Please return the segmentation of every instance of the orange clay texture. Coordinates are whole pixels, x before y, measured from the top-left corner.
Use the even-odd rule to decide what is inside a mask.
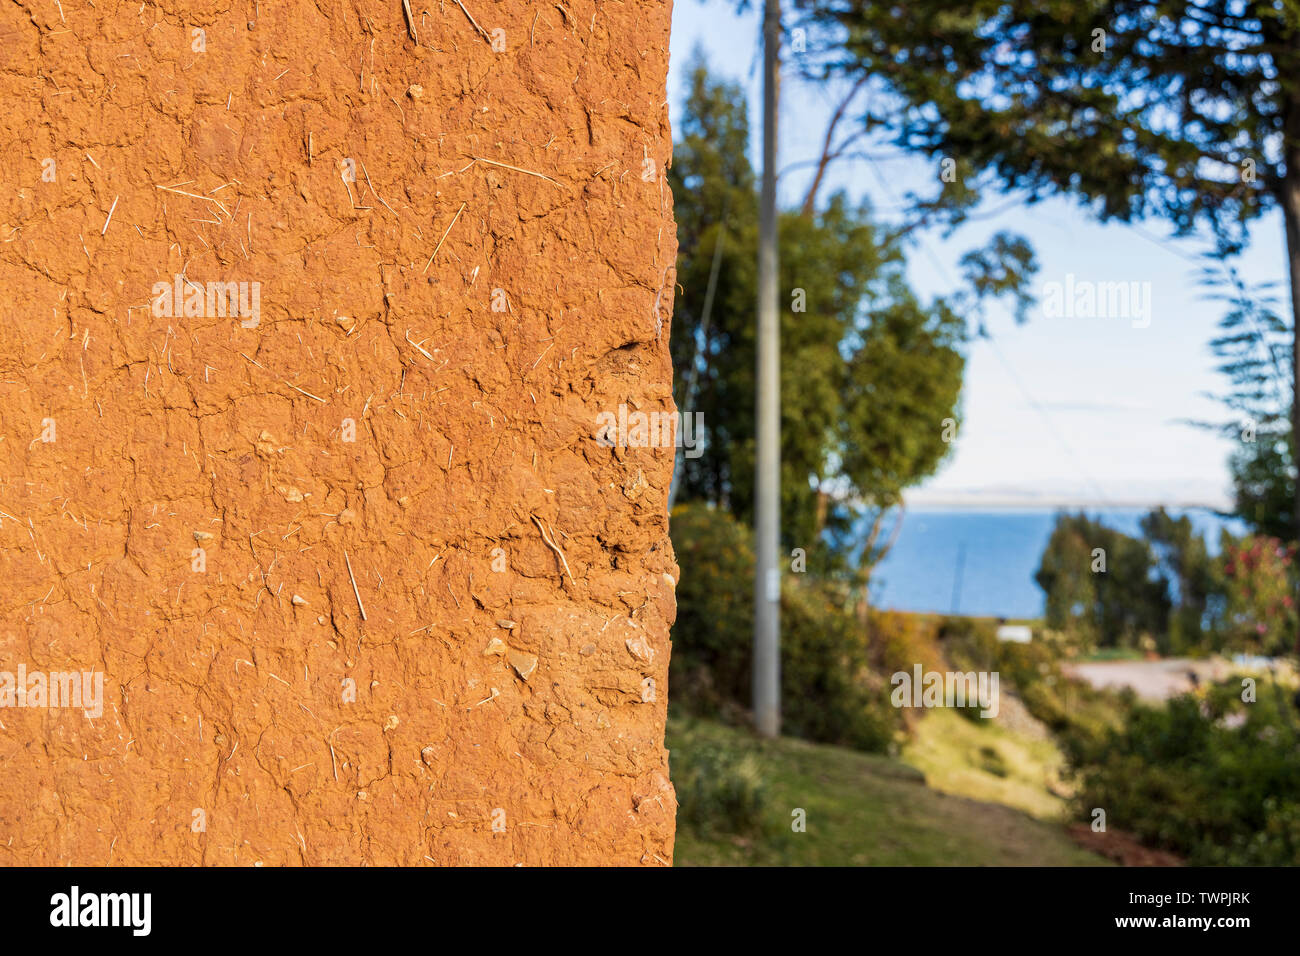
[[[90,716],[52,693],[0,707],[0,863],[51,865],[669,865],[676,805],[663,742],[676,567],[665,512],[674,451],[599,440],[597,416],[619,409],[674,412],[668,344],[677,244],[665,169],[672,147],[665,96],[671,4],[649,0],[409,0],[338,0],[229,3],[40,0],[0,4],[0,672],[101,673],[102,715]],[[209,283],[244,283],[244,300],[199,295]]]

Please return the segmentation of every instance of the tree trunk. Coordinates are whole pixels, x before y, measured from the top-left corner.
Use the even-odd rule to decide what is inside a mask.
[[[1300,401],[1295,400],[1300,393],[1300,143],[1287,152],[1287,175],[1282,187],[1282,221],[1286,224],[1287,244],[1287,264],[1290,269],[1291,291],[1291,444],[1293,457],[1300,457]],[[1300,475],[1296,476],[1295,488],[1295,540],[1300,542]],[[1292,467],[1300,468],[1300,462],[1292,462]]]
[[[1293,392],[1292,401],[1293,457],[1300,457],[1300,394],[1300,104],[1295,104],[1285,120],[1286,136],[1286,171],[1281,190],[1280,203],[1284,220],[1292,306],[1293,346],[1292,364]],[[1294,485],[1295,537],[1300,542],[1300,474]],[[1300,462],[1292,461],[1292,466],[1300,468]]]

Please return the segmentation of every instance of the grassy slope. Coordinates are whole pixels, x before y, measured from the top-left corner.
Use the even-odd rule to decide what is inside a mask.
[[[904,749],[903,760],[924,773],[929,786],[946,793],[999,803],[1020,809],[1042,820],[1060,821],[1067,810],[1065,800],[1049,791],[1047,785],[1050,780],[1054,789],[1063,790],[1059,775],[1064,760],[1052,740],[1033,740],[1000,727],[995,721],[975,723],[950,710],[936,710],[927,713],[917,726],[912,739]]]
[[[1105,865],[1104,859],[1075,847],[1058,825],[1038,820],[1009,807],[944,794],[926,787],[921,773],[895,760],[787,738],[765,742],[746,732],[707,722],[672,720],[667,740],[670,750],[692,746],[695,740],[710,740],[738,754],[751,753],[758,759],[768,786],[766,835],[747,839],[725,836],[704,838],[683,827],[678,829],[675,865]],[[807,810],[807,832],[791,831],[791,811],[796,808]]]

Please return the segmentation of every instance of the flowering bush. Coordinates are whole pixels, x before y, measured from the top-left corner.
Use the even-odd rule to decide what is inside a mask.
[[[1255,534],[1236,541],[1225,534],[1218,564],[1219,588],[1223,602],[1221,626],[1225,649],[1270,655],[1285,654],[1295,650],[1298,620],[1296,601],[1296,545],[1283,545],[1278,539]]]

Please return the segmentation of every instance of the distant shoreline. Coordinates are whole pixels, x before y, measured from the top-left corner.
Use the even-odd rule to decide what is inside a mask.
[[[1030,501],[1010,499],[1000,500],[927,500],[913,504],[906,502],[902,505],[907,513],[948,512],[974,513],[1012,511],[1032,512],[1079,511],[1091,512],[1125,510],[1148,511],[1163,507],[1170,511],[1206,511],[1218,514],[1230,514],[1232,509],[1230,502],[1219,505],[1201,503],[1122,501],[1101,503],[1089,500],[1045,501]]]

